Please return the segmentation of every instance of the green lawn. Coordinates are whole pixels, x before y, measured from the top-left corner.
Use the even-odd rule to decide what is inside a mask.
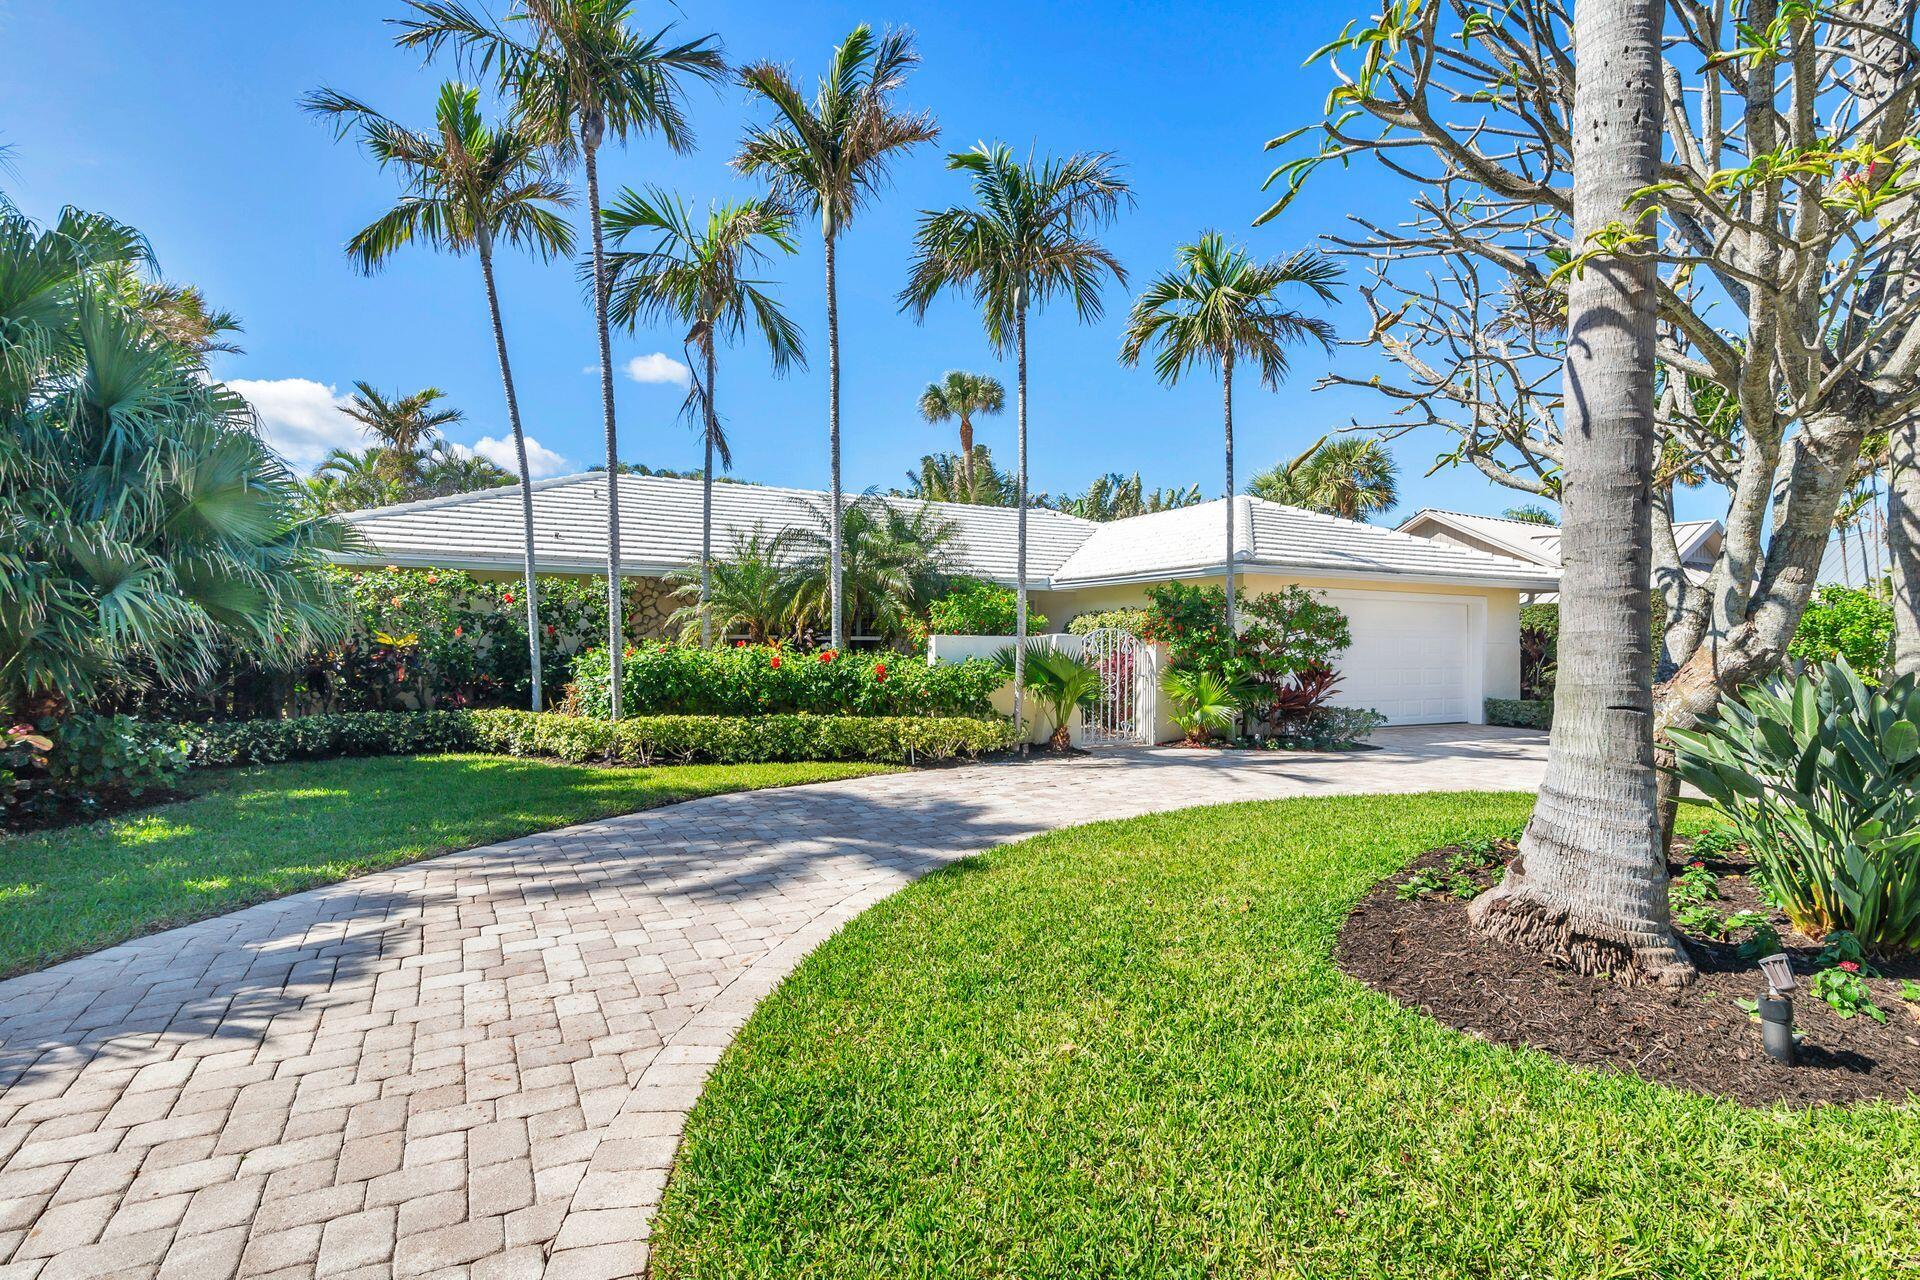
[[[92,825],[0,838],[0,975],[32,969],[162,928],[423,857],[582,821],[717,793],[850,777],[887,771],[878,766],[838,763],[602,768],[479,755],[445,755],[316,761],[191,774],[189,799]]]
[[[1883,1277],[1920,1268],[1920,1115],[1892,1107],[1754,1110],[1580,1069],[1455,1034],[1342,976],[1330,959],[1341,917],[1366,887],[1432,845],[1518,828],[1528,796],[1438,796],[1301,800],[1205,809],[1075,829],[1010,846],[927,878],[861,916],[817,952],[759,1009],[718,1068],[692,1118],[653,1238],[657,1277],[1379,1277]]]

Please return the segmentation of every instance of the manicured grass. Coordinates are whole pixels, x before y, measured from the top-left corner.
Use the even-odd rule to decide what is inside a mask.
[[[1430,846],[1518,829],[1530,800],[1520,794],[1296,800],[1195,810],[1065,831],[1011,846],[929,877],[865,914],[824,945],[756,1013],[716,1071],[692,1117],[652,1240],[659,1277],[1421,1277],[1883,1277],[1920,1267],[1912,1214],[1920,1188],[1920,1115],[1893,1106],[1755,1111],[1495,1046],[1447,1030],[1344,977],[1330,959],[1341,918],[1367,886]]]
[[[419,858],[572,823],[723,792],[852,777],[888,771],[872,764],[824,763],[598,768],[501,757],[460,754],[314,761],[205,772],[189,777],[190,799],[83,827],[0,838],[0,974],[21,972],[162,928]]]

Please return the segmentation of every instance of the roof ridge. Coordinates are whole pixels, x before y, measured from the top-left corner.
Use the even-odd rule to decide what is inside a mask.
[[[518,492],[522,486],[516,482],[511,484],[495,486],[339,513],[337,517],[350,523],[365,518],[457,506]],[[597,478],[605,472],[587,471],[533,481],[529,489],[535,493]]]

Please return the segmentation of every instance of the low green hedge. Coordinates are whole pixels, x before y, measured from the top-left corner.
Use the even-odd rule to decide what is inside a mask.
[[[646,642],[628,651],[623,664],[623,710],[630,715],[755,716],[802,714],[821,716],[992,716],[991,695],[1007,680],[996,664],[983,660],[931,664],[923,657],[886,652],[800,652],[770,645],[714,648]],[[590,717],[607,715],[608,663],[604,648],[587,651],[575,660],[570,708]]]
[[[777,715],[750,717],[698,716],[638,716],[614,724],[589,718],[501,709],[339,714],[225,724],[168,726],[163,732],[185,742],[191,763],[201,766],[238,765],[304,759],[471,750],[627,765],[851,760],[909,763],[969,757],[1011,745],[1009,723],[995,718]]]
[[[1490,698],[1485,700],[1486,722],[1494,726],[1550,729],[1552,721],[1552,702],[1542,700],[1504,699]]]

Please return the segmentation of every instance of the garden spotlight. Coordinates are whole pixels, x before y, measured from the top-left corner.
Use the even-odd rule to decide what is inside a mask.
[[[1759,963],[1769,985],[1769,994],[1758,1002],[1764,1048],[1770,1057],[1786,1065],[1793,1066],[1795,1059],[1792,1003],[1789,993],[1797,987],[1788,956],[1782,952],[1762,959]]]

